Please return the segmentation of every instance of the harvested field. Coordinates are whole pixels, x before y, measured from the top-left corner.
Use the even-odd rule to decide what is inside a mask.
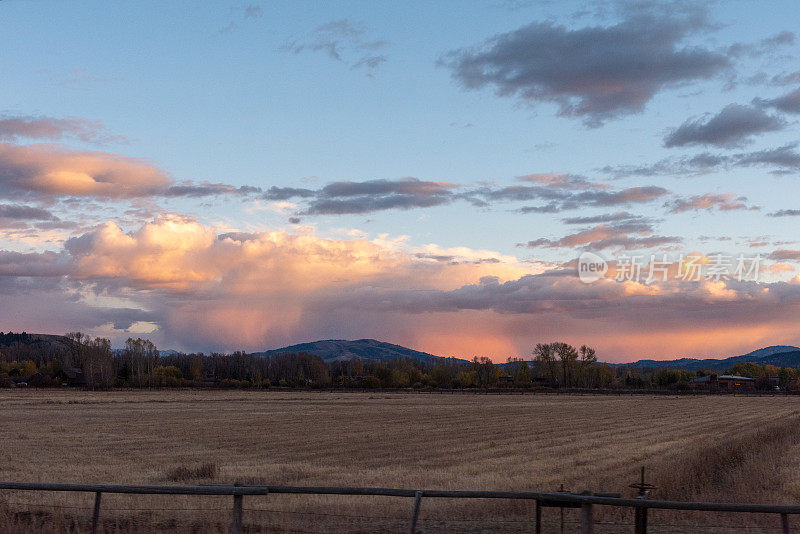
[[[343,485],[438,489],[551,490],[564,489],[632,493],[626,486],[637,479],[640,465],[648,466],[649,480],[659,486],[653,497],[687,500],[800,503],[800,479],[795,475],[800,456],[800,405],[795,397],[691,396],[597,396],[195,391],[86,392],[59,390],[0,390],[0,479],[14,481],[142,484],[249,483],[305,485]],[[406,529],[412,503],[410,499],[273,495],[245,499],[245,522],[253,532],[399,532]],[[182,531],[224,532],[229,518],[229,497],[108,496],[103,497],[103,526],[106,532]],[[423,532],[521,532],[531,530],[532,504],[504,501],[424,500],[421,515]],[[92,496],[0,492],[0,512],[21,531],[66,532],[87,529]],[[710,527],[714,525],[779,526],[778,518],[724,517],[711,514],[686,516],[654,511],[650,532],[692,532],[693,526],[657,526],[701,522]],[[604,509],[599,517],[604,523],[626,522],[625,531],[631,531],[629,516]],[[554,528],[558,510],[545,510],[546,527]],[[619,527],[606,523],[597,532],[617,532]],[[573,510],[566,512],[568,522],[578,517]]]

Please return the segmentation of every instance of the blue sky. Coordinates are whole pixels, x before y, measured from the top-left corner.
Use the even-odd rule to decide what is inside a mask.
[[[503,284],[568,266],[583,250],[611,260],[627,254],[762,254],[767,269],[759,282],[785,284],[792,292],[798,258],[793,195],[800,157],[794,160],[798,112],[780,98],[800,86],[796,70],[799,43],[789,22],[797,19],[800,8],[795,2],[76,2],[5,0],[0,3],[0,142],[6,144],[9,156],[0,155],[1,205],[48,210],[48,224],[9,215],[0,245],[8,254],[28,254],[24,261],[54,262],[65,269],[40,287],[27,278],[21,255],[6,272],[7,297],[24,300],[25,291],[53,291],[68,309],[58,320],[36,310],[3,318],[13,329],[82,329],[114,339],[144,333],[182,349],[267,348],[322,337],[381,337],[435,351],[455,342],[435,341],[438,324],[472,328],[467,316],[481,310],[486,351],[496,358],[522,351],[540,334],[574,339],[597,334],[579,311],[561,309],[571,320],[543,317],[549,306],[504,310],[504,305],[468,305],[443,313],[439,307],[411,309],[397,331],[355,313],[341,323],[319,323],[322,293],[328,306],[341,306],[344,299],[330,295],[337,277],[297,307],[295,326],[260,329],[237,344],[237,333],[193,339],[175,310],[197,299],[220,298],[235,277],[230,271],[165,283],[121,268],[92,270],[102,254],[93,248],[76,248],[74,243],[102,242],[100,228],[113,223],[142,255],[148,248],[139,238],[148,232],[176,232],[178,217],[198,232],[257,236],[277,232],[357,248],[362,241],[379,248],[372,256],[405,255],[348,280],[348,291],[359,294],[371,287],[453,293],[495,276]],[[80,163],[47,163],[20,180],[20,161],[50,158],[53,153],[125,160],[127,163],[107,176],[91,165],[89,188]],[[789,343],[793,334],[767,327],[712,350],[742,349],[778,337]],[[605,345],[623,358],[650,348],[623,339],[626,321]],[[170,185],[218,184],[220,193],[186,194],[159,190]],[[743,289],[682,287],[661,290],[670,294],[700,291],[712,296]],[[277,303],[276,293],[260,295],[253,307],[269,316]],[[325,186],[341,183],[361,189],[344,197],[326,194]],[[714,165],[700,169],[687,163],[697,155],[716,158]],[[526,334],[526,323],[571,324],[562,331],[551,326]],[[612,292],[655,292],[653,284],[637,289],[615,283]],[[723,331],[740,319],[723,315],[710,328]],[[533,187],[525,200],[514,200],[508,187]],[[434,275],[413,262],[445,263]],[[269,194],[270,187],[305,190],[304,194]],[[382,295],[381,300],[406,305],[407,295]],[[111,307],[128,319],[101,322]],[[238,293],[219,306],[231,315]],[[47,123],[58,133],[30,129]],[[691,350],[691,335],[679,350]],[[581,302],[580,291],[565,298]]]

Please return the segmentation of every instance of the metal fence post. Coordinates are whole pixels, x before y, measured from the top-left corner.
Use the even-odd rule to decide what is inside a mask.
[[[593,506],[591,503],[586,503],[581,505],[581,534],[594,534]]]
[[[782,512],[781,516],[782,530],[783,534],[789,534],[790,532],[789,526],[788,515]]]
[[[635,534],[646,534],[647,530],[647,508],[643,507],[636,507],[634,511]],[[646,482],[645,479],[645,467],[642,465],[640,482],[628,485],[630,487],[638,490],[638,494],[637,498],[642,500],[646,498],[652,490],[656,489],[656,486]]]
[[[535,534],[541,534],[541,521],[542,515],[541,504],[538,498],[535,502]]]
[[[641,507],[636,507],[634,512],[635,516],[635,534],[647,534],[647,515],[648,511],[647,508]]]
[[[231,534],[241,534],[242,530],[242,515],[243,495],[235,493],[233,497],[233,506],[232,515]],[[238,481],[233,485],[237,487],[241,485]]]
[[[415,498],[409,530],[410,534],[416,534],[416,528],[423,492],[421,491],[415,491]]]
[[[101,505],[101,501],[102,493],[100,492],[96,492],[95,495],[94,509],[93,511],[92,526],[91,533],[96,534],[99,521],[99,517]]]

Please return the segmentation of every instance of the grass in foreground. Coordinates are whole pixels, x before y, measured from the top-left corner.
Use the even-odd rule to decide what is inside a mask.
[[[0,391],[3,424],[0,428],[0,479],[19,481],[178,484],[231,482],[304,485],[341,485],[460,489],[556,490],[562,483],[567,490],[616,491],[631,495],[626,485],[637,480],[640,465],[648,466],[648,480],[659,486],[655,498],[800,503],[800,482],[793,474],[800,456],[798,425],[800,409],[792,397],[509,396],[359,393],[186,391],[128,392]],[[245,522],[262,531],[374,532],[406,530],[411,499],[275,495],[245,499]],[[231,503],[225,498],[103,496],[103,515],[107,532],[174,530],[213,532],[227,530]],[[422,508],[423,531],[516,532],[531,530],[532,504],[497,501],[425,501]],[[91,510],[56,508],[52,505],[91,507],[91,496],[4,493],[6,515],[25,510],[40,513],[15,519],[23,530],[39,522],[38,531],[83,531]],[[712,517],[706,514],[683,517],[691,521],[777,525],[777,518]],[[623,531],[630,531],[630,518],[613,511],[602,511],[601,521],[626,521]],[[675,521],[676,516],[661,511],[652,515],[653,523]],[[556,519],[558,511],[546,509],[545,519]]]

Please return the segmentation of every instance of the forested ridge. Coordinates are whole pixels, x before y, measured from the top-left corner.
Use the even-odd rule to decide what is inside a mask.
[[[529,359],[509,357],[506,362],[498,364],[485,357],[475,357],[470,362],[462,359],[433,357],[427,359],[405,358],[378,360],[357,358],[329,361],[305,352],[263,355],[238,351],[231,353],[170,353],[162,355],[150,340],[130,337],[122,350],[113,350],[108,339],[91,337],[76,332],[61,336],[0,332],[0,387],[19,385],[34,387],[78,386],[93,389],[183,387],[241,388],[466,389],[649,389],[688,390],[692,379],[708,375],[715,371],[614,366],[598,362],[596,351],[587,345],[576,347],[562,342],[540,343],[533,347]],[[728,373],[756,379],[755,388],[772,389],[776,383],[786,390],[797,390],[800,370],[742,361],[732,366]]]

